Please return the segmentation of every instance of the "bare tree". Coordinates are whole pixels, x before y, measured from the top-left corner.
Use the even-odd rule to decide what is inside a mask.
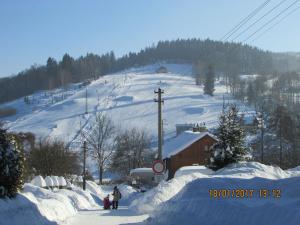
[[[104,169],[108,162],[112,154],[113,150],[113,138],[112,138],[114,131],[114,127],[112,122],[111,119],[104,114],[102,113],[97,113],[95,119],[93,126],[91,130],[85,133],[83,133],[83,136],[89,146],[91,150],[90,152],[92,157],[97,160],[98,167],[99,171],[99,184],[102,184],[103,175]]]
[[[148,134],[144,131],[133,128],[129,130],[124,131],[118,134],[116,138],[115,150],[113,156],[111,164],[111,170],[118,172],[124,176],[128,175],[131,169],[141,167],[147,165],[147,163],[152,162],[152,157],[150,149],[150,138]]]
[[[28,174],[32,173],[45,176],[49,175],[66,176],[73,174],[79,174],[81,170],[80,162],[77,154],[73,152],[66,148],[64,143],[58,140],[51,141],[47,140],[43,140],[37,145],[29,152],[27,156],[28,164]]]

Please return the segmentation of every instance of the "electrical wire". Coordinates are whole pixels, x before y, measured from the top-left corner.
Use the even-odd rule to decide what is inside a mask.
[[[291,11],[287,14],[274,24],[266,30],[263,32],[258,36],[250,41],[251,43],[259,39],[260,38],[269,31],[280,23],[285,19],[296,11],[300,9],[300,6],[298,6],[298,7]]]
[[[286,8],[272,18],[267,22],[264,24],[258,29],[245,39],[241,42],[246,42],[248,40],[261,30],[265,27],[271,23],[276,19],[279,17],[288,10],[300,1],[300,0],[297,0],[295,1]]]
[[[233,38],[231,41],[234,41],[249,30],[251,28],[259,22],[268,15],[280,6],[285,2],[288,0],[283,0],[281,1],[276,5],[272,8],[259,18],[251,24],[245,29]]]
[[[272,0],[268,0],[266,1],[254,10],[245,18],[241,21],[228,32],[221,38],[221,42],[224,39],[225,42],[227,40],[233,35],[244,25],[251,19],[262,9]]]

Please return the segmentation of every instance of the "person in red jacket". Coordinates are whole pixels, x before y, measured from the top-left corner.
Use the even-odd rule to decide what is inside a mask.
[[[106,209],[110,209],[110,204],[111,206],[109,199],[109,195],[106,195],[108,196],[104,198],[103,201],[103,208]]]

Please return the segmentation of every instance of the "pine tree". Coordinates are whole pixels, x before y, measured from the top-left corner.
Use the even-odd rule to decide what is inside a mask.
[[[238,115],[238,109],[236,105],[230,105],[227,111],[223,110],[221,115],[219,119],[218,136],[219,141],[212,147],[212,151],[211,166],[214,169],[218,169],[223,167],[231,163],[239,162],[244,159],[244,157],[247,152],[244,146],[244,134],[243,130],[240,125],[241,123],[241,119]]]
[[[210,95],[213,96],[213,92],[215,91],[214,87],[215,75],[213,69],[214,68],[210,65],[208,68],[208,70],[206,74],[205,75],[204,90],[204,94]]]
[[[251,81],[248,85],[247,90],[247,96],[248,104],[250,104],[250,105],[254,103],[256,100],[256,96],[254,88],[252,83]]]
[[[21,148],[17,140],[14,136],[9,134],[4,130],[0,127],[0,197],[14,197],[18,191],[22,188],[23,184],[23,179],[24,158],[22,153]]]
[[[271,115],[269,123],[270,123],[270,128],[275,131],[279,140],[280,150],[280,155],[279,164],[281,168],[283,165],[283,143],[284,141],[293,142],[294,138],[294,132],[293,134],[294,126],[295,125],[291,117],[290,113],[287,109],[287,108],[281,105],[279,105]]]

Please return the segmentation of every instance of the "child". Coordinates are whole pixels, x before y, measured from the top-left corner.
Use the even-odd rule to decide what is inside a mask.
[[[104,198],[103,201],[103,207],[106,211],[106,209],[110,209],[110,204],[111,206],[109,199],[109,195],[106,195],[108,196]]]

